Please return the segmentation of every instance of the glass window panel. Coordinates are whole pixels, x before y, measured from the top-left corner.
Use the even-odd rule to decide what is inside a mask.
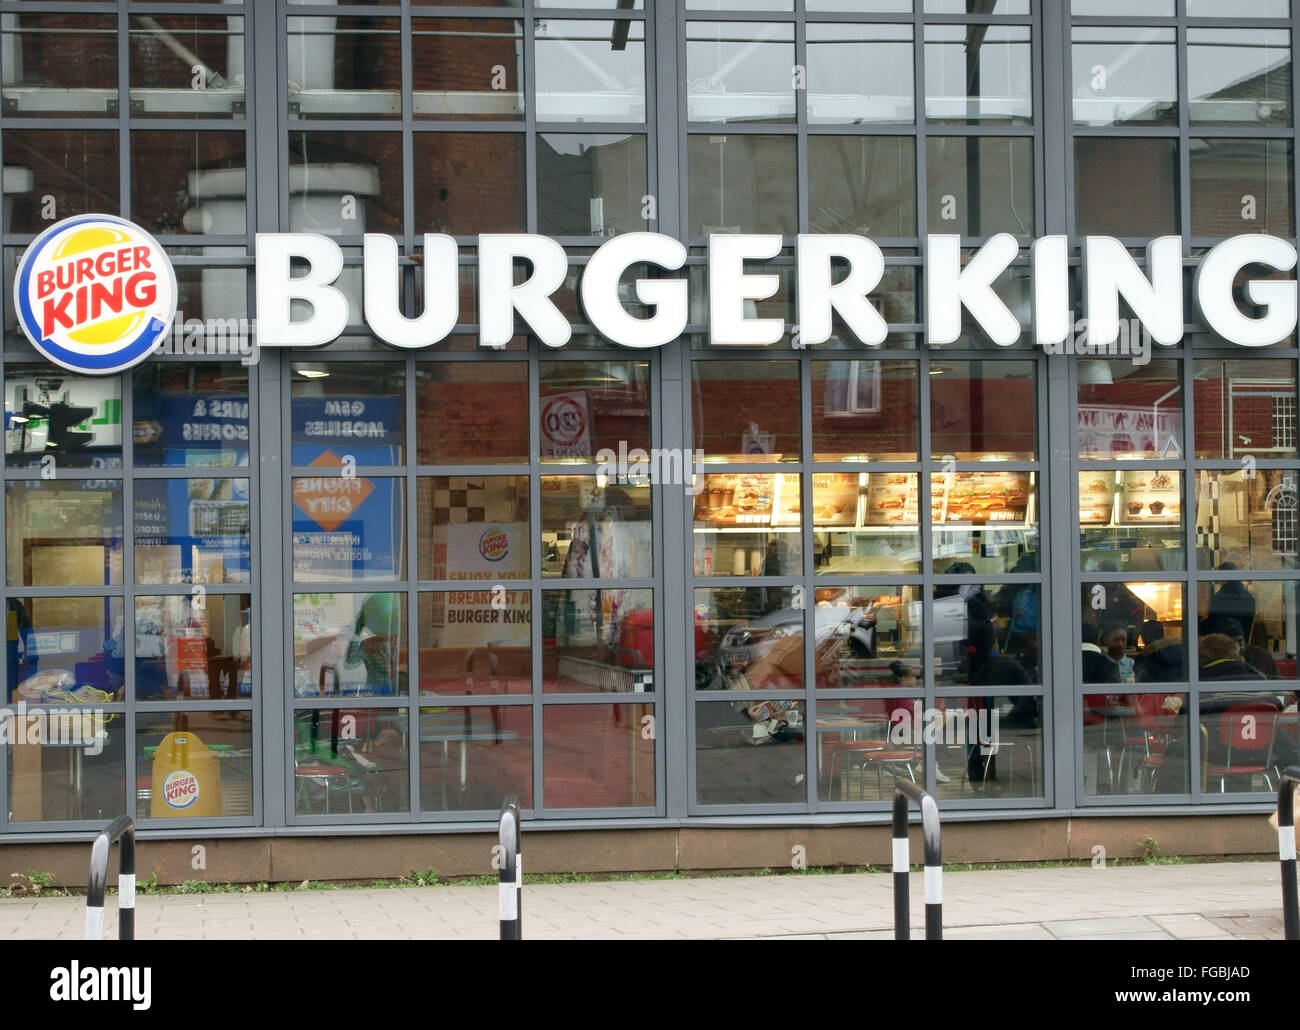
[[[595,476],[546,476],[541,477],[542,576],[581,579],[616,579],[649,577],[653,575],[651,486]]]
[[[421,810],[425,812],[469,811],[476,810],[498,812],[503,796],[516,795],[522,808],[532,808],[532,710],[528,705],[492,706],[421,708],[419,753]]]
[[[576,0],[536,0],[535,6],[541,8],[561,8],[603,10],[617,9],[622,10],[641,10],[644,6],[643,0]],[[491,0],[483,6],[493,5],[502,6],[522,6],[517,0]]]
[[[1242,569],[1291,569],[1297,567],[1297,523],[1300,518],[1296,494],[1296,474],[1293,470],[1251,469],[1247,471],[1222,471],[1198,470],[1196,474],[1197,488],[1196,517],[1198,567],[1204,569],[1219,568],[1225,562]]]
[[[40,233],[54,221],[81,214],[94,213],[118,214],[120,210],[118,147],[117,130],[5,130],[4,139],[6,231],[10,233]]]
[[[247,466],[249,451],[249,419],[248,366],[231,363],[196,363],[174,364],[154,360],[136,369],[133,374],[134,458],[137,466],[212,467]]]
[[[1283,29],[1192,29],[1188,30],[1189,115],[1191,124],[1224,126],[1257,125],[1288,126],[1292,124],[1291,100],[1292,96],[1290,33]],[[1231,17],[1243,17],[1244,11],[1234,10]]]
[[[799,367],[795,361],[694,361],[692,371],[692,397],[694,413],[694,446],[703,450],[706,461],[770,462],[798,460],[800,451],[800,422]]]
[[[795,141],[793,137],[752,135],[695,135],[687,137],[690,232],[692,236],[702,236],[717,232],[740,233],[778,233],[788,236],[797,232]]]
[[[542,462],[585,461],[599,460],[602,451],[618,452],[650,447],[650,405],[649,366],[647,362],[623,362],[565,361],[539,363],[540,389],[539,428]]]
[[[135,600],[135,691],[137,700],[233,700],[253,696],[253,615],[250,595],[209,593],[203,596],[187,595],[137,596]]]
[[[122,583],[122,485],[120,480],[94,481],[11,481],[6,484],[6,537],[7,581],[10,586],[104,586]]]
[[[123,813],[127,802],[124,791],[126,738],[125,714],[103,715],[90,710],[66,709],[57,711],[29,712],[14,721],[15,743],[5,749],[9,781],[9,818],[11,823],[87,820],[102,824]]]
[[[916,461],[919,449],[919,370],[916,362],[905,361],[853,360],[813,361],[813,460],[818,461]]]
[[[1030,123],[1033,116],[1032,103],[1030,31],[1029,27],[970,24],[966,25],[928,25],[925,30],[926,117],[930,122],[1003,124]]]
[[[1187,677],[1184,620],[1184,586],[1177,582],[1096,582],[1085,580],[1081,586],[1082,619],[1079,632],[1083,684],[1166,683],[1186,682]],[[1104,701],[1085,699],[1091,706],[1104,707]],[[1107,567],[1096,571],[1113,572],[1115,568]]]
[[[1090,26],[1072,29],[1073,118],[1076,124],[1091,125],[1146,124],[1171,125],[1177,123],[1177,97],[1176,32],[1173,28],[1111,28]]]
[[[642,20],[596,21],[545,20],[537,20],[534,47],[538,121],[547,122],[583,121],[613,123],[637,123],[646,121],[645,73],[645,26]]]
[[[643,737],[643,719],[653,717],[654,709],[650,704],[547,705],[543,713],[543,781],[547,809],[637,807],[652,806],[655,802],[655,740]]]
[[[132,15],[129,30],[130,66],[130,94],[133,116],[153,118],[166,117],[243,117],[245,104],[245,43],[242,17],[210,17],[186,15]]]
[[[814,560],[818,574],[875,574],[891,572],[918,572],[920,567],[918,516],[917,474],[913,472],[815,473],[813,479]]]
[[[746,261],[745,274],[772,276],[777,287],[771,296],[755,301],[745,301],[743,310],[746,318],[780,318],[788,323],[795,320],[795,270],[791,264],[765,264]],[[687,265],[691,306],[689,321],[698,324],[708,323],[709,318],[707,264]],[[692,336],[692,349],[707,351],[711,350],[707,335]],[[773,347],[779,351],[786,345],[784,340]],[[863,346],[855,341],[853,345],[857,349]],[[712,351],[719,354],[725,351]]]
[[[931,449],[935,461],[951,455],[958,461],[995,460],[1033,460],[1036,455],[1036,373],[1034,363],[1027,361],[936,361],[930,366]]]
[[[1085,695],[1082,705],[1084,793],[1088,795],[1145,795],[1189,793],[1188,697],[1187,693]]]
[[[793,11],[793,0],[686,0],[686,10],[723,11]]]
[[[139,713],[136,725],[136,757],[137,769],[136,818],[188,819],[225,816],[253,816],[253,779],[254,761],[251,711],[197,711],[181,714]]]
[[[405,480],[395,478],[330,475],[315,477],[295,477],[292,482],[293,575],[298,581],[350,582],[372,580],[396,580],[406,578],[405,545]]]
[[[1029,11],[1029,0],[953,0],[924,0],[923,9],[924,14],[960,14],[977,13],[983,15],[1027,15]]]
[[[140,583],[250,583],[250,533],[249,479],[137,479],[134,488],[134,514],[135,578]]]
[[[1188,0],[1187,14],[1191,17],[1215,17],[1238,18],[1254,17],[1265,18],[1287,18],[1290,13],[1290,0]]]
[[[642,135],[582,135],[543,133],[538,136],[538,228],[540,232],[558,236],[575,235],[609,236],[622,232],[647,230],[647,220],[642,217],[643,201],[647,191],[646,166],[646,138]]]
[[[248,319],[248,288],[251,266],[203,266],[173,264],[178,290],[177,312],[170,336],[165,339],[158,353],[185,359],[200,355],[238,357],[246,366],[256,363],[253,325]],[[247,258],[247,248],[207,246],[203,248],[204,256]],[[175,257],[179,247],[170,251]]]
[[[831,136],[813,135],[808,138],[809,158],[809,215],[811,232],[850,233],[879,238],[916,236],[915,141],[909,137]]]
[[[937,789],[938,799],[991,798],[1042,798],[1044,791],[1042,696],[1023,695],[1019,696],[978,696],[936,699],[936,708],[923,715],[933,726]],[[925,742],[926,725],[904,714],[896,717],[891,747],[895,740],[914,746]]]
[[[796,690],[804,687],[803,657],[805,608],[794,606],[794,593],[791,587],[730,587],[696,589],[695,599],[696,690]],[[818,646],[832,656],[838,654],[845,618],[828,607],[817,610]],[[818,674],[830,674],[829,665]]]
[[[5,450],[8,467],[38,468],[48,455],[60,466],[71,468],[121,468],[121,376],[81,376],[53,366],[10,364],[5,367]]]
[[[351,593],[293,594],[294,645],[293,692],[295,697],[408,695],[406,593],[382,592],[369,594]]]
[[[911,13],[913,9],[912,0],[806,0],[805,6],[807,11],[823,11],[857,13]]]
[[[287,21],[287,91],[290,118],[397,118],[401,116],[401,50],[398,18],[351,17],[308,18],[291,16]],[[417,80],[421,73],[419,60],[412,62]]]
[[[1288,236],[1294,233],[1292,144],[1282,140],[1192,139],[1189,143],[1189,160],[1192,234],[1196,236],[1225,236],[1260,232]]]
[[[311,362],[293,362],[291,379],[293,446],[293,464],[339,468],[350,455],[357,466],[402,464],[405,453],[405,365],[392,362]]]
[[[929,232],[955,233],[965,236],[979,236],[999,231],[1031,235],[1034,229],[1034,202],[1032,140],[1028,138],[1006,138],[975,136],[960,137],[929,136],[927,140],[927,187]]]
[[[1041,586],[1035,583],[1008,584],[970,582],[938,585],[933,588],[932,607],[934,632],[933,647],[936,686],[1024,686],[1042,682],[1039,661],[1041,635]],[[938,571],[950,575],[972,575],[975,571],[969,562],[956,562]]]
[[[371,813],[405,813],[409,811],[409,714],[405,709],[395,710],[367,708],[350,710],[334,709],[295,710],[293,722],[294,742],[293,788],[297,815],[331,815]]]
[[[791,24],[751,22],[695,22],[687,22],[687,119],[693,122],[762,121],[793,122],[795,117],[795,85],[792,70],[795,63],[794,30]]]
[[[819,630],[817,686],[831,689],[892,686],[920,690],[923,656],[920,597],[921,589],[918,585],[818,586],[814,592]],[[819,701],[819,712],[838,702]],[[838,637],[838,648],[832,649],[829,642]]]
[[[476,589],[420,593],[419,601],[420,695],[442,695],[525,694],[531,692],[531,593],[526,589],[507,589],[497,598],[488,584],[478,584]]]
[[[1297,679],[1297,618],[1299,610],[1296,580],[1247,580],[1226,577],[1213,582],[1203,581],[1197,585],[1200,678],[1202,682],[1214,680]],[[1216,568],[1228,575],[1236,569],[1235,563],[1225,562]]]
[[[24,701],[31,705],[54,702],[99,703],[116,700],[125,683],[125,654],[123,602],[120,597],[63,597],[8,598],[8,616],[12,637],[8,649],[8,686],[11,701]]]
[[[882,24],[829,24],[812,22],[807,27],[808,78],[808,121],[812,124],[911,124],[916,116],[913,83],[913,31],[911,26]]]
[[[1174,360],[1156,360],[1142,366],[1129,361],[1083,358],[1076,362],[1078,385],[1078,455],[1082,459],[1103,460],[1142,458],[1155,459],[1181,458],[1183,454],[1183,418],[1181,394],[1181,363]]]
[[[542,596],[543,643],[542,652],[542,689],[548,693],[649,693],[656,690],[653,594],[652,590],[587,590],[545,591]]]
[[[3,86],[0,90],[6,117],[70,117],[115,115],[118,96],[116,19],[111,15],[34,13],[6,14],[0,21],[0,41],[5,63]],[[6,164],[16,164],[10,156]]]
[[[1195,454],[1196,458],[1239,460],[1246,456],[1287,458],[1297,456],[1296,417],[1297,399],[1295,362],[1252,359],[1230,360],[1199,360],[1194,363],[1194,394]]]
[[[1109,572],[1122,571],[1172,571],[1184,568],[1181,473],[1176,470],[1126,469],[1122,471],[1094,470],[1079,472],[1079,517],[1082,567],[1086,570]]]
[[[931,496],[934,564],[937,570],[954,560],[966,561],[978,573],[1037,572],[1039,539],[1036,472],[954,472],[931,475]]]
[[[1178,169],[1176,141],[1165,139],[1129,139],[1076,137],[1074,155],[1076,232],[1081,235],[1105,235],[1152,238],[1178,232],[1177,200],[1178,196]]]
[[[1297,717],[1293,706],[1289,712],[1282,709],[1295,704],[1294,691],[1270,692],[1240,691],[1201,692],[1198,708],[1202,737],[1202,757],[1203,791],[1210,794],[1261,792],[1276,793],[1280,769],[1300,763],[1300,751],[1296,737]]]
[[[806,801],[804,702],[799,700],[749,700],[730,703],[697,703],[695,715],[695,742],[697,802],[701,804],[802,804]],[[754,747],[756,741],[767,746]]]
[[[522,22],[498,19],[414,19],[412,23],[413,117],[499,120],[521,118],[524,108],[522,88]]]
[[[899,778],[924,780],[924,744],[911,729],[922,727],[924,704],[915,666],[900,668],[898,680],[890,683],[899,688],[899,696],[886,698],[818,701],[816,727],[818,773],[818,797],[824,801],[883,801],[892,799],[895,780]]]
[[[528,461],[528,403],[527,364],[521,362],[441,362],[418,365],[416,373],[416,406],[418,462],[433,465],[524,463]]]
[[[527,476],[420,477],[417,489],[419,578],[441,580],[527,579],[530,573],[529,480]]]
[[[525,232],[525,206],[524,135],[517,133],[436,133],[418,132],[413,135],[415,228],[417,233],[445,233],[453,235]]]
[[[796,575],[802,571],[802,557],[799,536],[800,512],[800,483],[798,474],[762,475],[711,473],[696,478],[693,521],[694,573],[701,576],[773,576]]]
[[[248,232],[246,198],[246,135],[242,132],[135,131],[131,135],[132,189],[132,218],[150,231],[162,235],[191,233],[243,235]]]
[[[1135,12],[1132,0],[1071,0],[1071,11],[1074,16],[1105,16],[1132,17]],[[1175,0],[1145,0],[1140,13],[1145,17],[1173,17],[1175,13]]]
[[[400,132],[333,132],[315,131],[289,133],[289,231],[334,235],[359,236],[367,232],[399,234],[403,231],[402,140]],[[418,152],[415,167],[421,168]]]

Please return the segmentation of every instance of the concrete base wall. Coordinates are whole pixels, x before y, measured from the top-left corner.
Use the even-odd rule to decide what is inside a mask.
[[[808,867],[864,866],[888,867],[892,857],[888,825],[845,827],[705,828],[696,827],[533,832],[524,825],[524,868],[528,873],[689,871],[719,872],[790,868],[800,854]],[[188,880],[238,883],[393,879],[431,868],[442,878],[490,874],[495,833],[461,834],[232,838],[140,841],[137,845],[137,876],[144,879],[156,872],[159,884],[178,884]],[[1148,836],[1159,843],[1159,855],[1188,857],[1277,856],[1277,835],[1260,814],[1174,817],[1097,817],[951,823],[942,827],[944,863],[1036,862],[1068,859],[1085,860],[1141,857]],[[0,843],[0,881],[11,883],[11,873],[50,872],[60,886],[86,885],[89,843]],[[912,829],[912,857],[918,863],[922,852],[918,826]],[[115,881],[115,866],[110,864],[110,884]]]

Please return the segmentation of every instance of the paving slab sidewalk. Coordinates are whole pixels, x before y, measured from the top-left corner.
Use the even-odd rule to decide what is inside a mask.
[[[1280,871],[1276,861],[1208,864],[951,871],[943,875],[945,937],[952,939],[1281,939],[1282,935]],[[523,913],[526,939],[696,939],[771,938],[886,939],[892,936],[892,876],[887,873],[822,874],[817,873],[538,885],[525,887]],[[373,888],[195,895],[144,895],[138,899],[136,934],[140,939],[493,939],[498,935],[496,886],[451,885],[425,888]],[[0,900],[0,941],[26,939],[78,939],[83,935],[84,897]],[[913,873],[911,899],[914,929],[923,922],[922,877]],[[104,936],[116,936],[114,899],[109,898]]]

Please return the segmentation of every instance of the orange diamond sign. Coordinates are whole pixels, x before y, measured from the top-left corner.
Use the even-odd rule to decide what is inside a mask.
[[[293,504],[326,532],[335,530],[354,514],[374,490],[374,484],[366,478],[330,476],[296,478],[293,483]],[[340,456],[328,449],[315,460],[310,465],[336,468],[343,464]]]

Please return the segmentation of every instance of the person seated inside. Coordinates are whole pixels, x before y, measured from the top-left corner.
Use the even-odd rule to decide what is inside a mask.
[[[1141,650],[1134,660],[1134,670],[1137,683],[1183,682],[1186,678],[1184,649],[1181,639],[1166,637],[1163,625],[1157,620],[1147,620],[1140,629]]]

